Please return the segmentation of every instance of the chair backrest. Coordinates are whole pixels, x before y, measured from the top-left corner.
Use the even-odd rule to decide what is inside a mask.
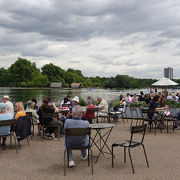
[[[98,114],[98,109],[100,108],[97,107],[93,108],[87,108],[86,112],[87,110],[87,113],[92,112],[97,112]]]
[[[91,133],[91,129],[89,128],[66,128],[65,131],[65,135],[68,136],[84,136],[92,134]]]
[[[9,126],[16,124],[15,123],[15,119],[12,119],[8,120],[1,120],[0,123],[0,127]]]
[[[19,140],[22,140],[28,136],[31,135],[31,120],[29,116],[27,115],[25,116],[20,116],[17,120],[15,128],[16,136],[19,136],[20,137]]]
[[[88,145],[89,147],[91,145],[90,138],[91,140],[90,136],[91,134],[91,130],[88,126],[88,128],[66,128],[65,131],[66,147],[67,147],[69,143],[68,142],[68,136],[72,136],[70,137],[74,136],[78,137],[77,136],[79,137],[82,136],[89,136],[89,140]]]
[[[143,143],[144,138],[147,126],[147,124],[142,124],[144,125],[136,126],[132,126],[131,128],[131,132],[130,143],[130,145],[133,140],[133,135],[136,134],[142,134],[141,143]]]
[[[30,116],[31,118],[32,116],[32,112],[26,112],[26,115]]]
[[[43,111],[42,116],[44,118],[49,118],[58,117],[58,113],[44,113]]]

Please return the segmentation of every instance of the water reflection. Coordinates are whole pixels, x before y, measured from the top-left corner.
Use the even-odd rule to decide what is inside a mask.
[[[26,102],[33,97],[37,99],[39,105],[41,104],[44,97],[49,97],[51,98],[51,102],[53,102],[58,105],[67,94],[71,95],[71,97],[75,96],[76,95],[81,97],[86,100],[88,95],[90,95],[95,99],[99,96],[100,96],[106,100],[108,102],[119,99],[119,95],[121,94],[125,95],[128,92],[133,94],[135,93],[139,94],[140,91],[144,91],[144,93],[148,93],[149,91],[149,89],[145,89],[125,90],[114,90],[94,89],[89,89],[69,90],[49,89],[0,89],[0,98],[1,100],[4,95],[8,95],[13,103],[18,102],[16,101],[21,101],[24,103]]]

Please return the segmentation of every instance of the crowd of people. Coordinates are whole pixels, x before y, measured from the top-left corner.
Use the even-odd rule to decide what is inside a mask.
[[[33,98],[26,103],[26,109],[22,102],[16,102],[14,107],[8,96],[4,96],[2,101],[4,101],[0,103],[0,121],[3,120],[15,119],[16,122],[18,122],[18,118],[27,115],[26,113],[32,113],[31,123],[34,125],[37,125],[37,135],[42,135],[42,130],[45,136],[52,140],[56,140],[59,135],[64,132],[63,130],[67,128],[78,128],[89,127],[89,123],[92,123],[92,121],[87,121],[88,118],[92,118],[97,115],[86,110],[89,108],[98,108],[98,116],[107,116],[109,109],[108,103],[101,97],[97,97],[98,105],[94,105],[92,97],[88,96],[86,109],[83,109],[79,104],[80,100],[78,96],[72,98],[68,95],[60,102],[60,107],[58,107],[53,103],[50,102],[50,98],[44,98],[41,106],[38,105],[36,100],[37,99]],[[118,111],[125,112],[126,104],[132,103],[136,103],[140,101],[144,101],[147,105],[149,109],[162,110],[167,116],[171,114],[168,109],[168,105],[165,104],[166,100],[179,102],[179,94],[174,95],[165,93],[159,94],[146,94],[144,95],[142,91],[140,96],[134,95],[127,93],[126,97],[120,94],[119,101],[119,106]],[[69,142],[73,145],[86,145],[88,142],[87,137],[79,137],[79,139],[73,139],[73,136]],[[6,134],[10,134],[10,127],[0,127],[0,135]],[[75,164],[73,160],[72,153],[73,152],[69,151],[69,167],[73,167]],[[54,113],[59,115],[56,117],[43,118],[43,113]],[[87,159],[87,151],[83,150],[81,153],[81,159]],[[0,145],[3,146],[6,144],[6,138],[1,138]],[[149,119],[153,119],[153,114],[148,114]],[[178,123],[176,123],[174,128],[178,128]],[[42,125],[44,125],[45,129],[42,129]],[[93,123],[97,123],[94,120]]]
[[[0,105],[0,120],[6,120],[15,119],[15,127],[20,117],[27,116],[27,113],[31,113],[31,122],[33,125],[37,125],[37,135],[42,135],[42,131],[44,131],[44,135],[50,139],[56,140],[59,135],[64,132],[63,129],[65,128],[80,127],[78,128],[85,127],[89,127],[89,121],[85,121],[87,117],[93,117],[96,115],[92,112],[88,113],[86,109],[89,108],[98,107],[100,116],[106,116],[108,112],[108,104],[102,97],[98,97],[97,100],[100,104],[97,106],[93,105],[93,101],[91,97],[88,98],[87,105],[84,110],[79,104],[79,97],[77,96],[71,98],[68,94],[62,101],[59,108],[53,103],[50,102],[50,98],[44,98],[40,107],[35,98],[30,99],[25,105],[21,102],[17,102],[13,105],[8,96],[4,96]],[[0,127],[0,135],[4,135],[9,134],[11,130],[10,126],[6,127]],[[43,113],[55,113],[59,115],[56,117],[43,118]],[[69,167],[75,166],[72,156],[72,152],[69,152]],[[83,139],[80,138],[77,142],[73,140],[69,141],[76,144],[81,143],[87,143],[87,138]],[[0,139],[0,146],[6,145],[6,137]],[[87,151],[82,151],[82,155],[81,157],[84,161],[87,157]],[[45,129],[42,129],[42,124],[44,125]]]

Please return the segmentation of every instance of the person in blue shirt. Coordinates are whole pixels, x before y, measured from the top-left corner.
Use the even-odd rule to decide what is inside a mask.
[[[7,112],[6,111],[6,105],[4,103],[0,103],[0,122],[2,120],[6,120],[13,119],[13,115]],[[0,135],[8,135],[10,132],[10,126],[5,126],[7,127],[0,127]],[[5,145],[6,139],[5,137],[4,137],[1,145]],[[0,141],[1,143],[1,139]]]
[[[89,122],[85,120],[82,120],[81,118],[83,111],[82,107],[78,105],[76,105],[72,110],[72,119],[66,119],[64,126],[64,129],[69,128],[85,128],[89,127]],[[74,146],[87,146],[89,142],[88,137],[86,136],[70,136],[72,137],[67,137],[68,139],[67,145]],[[69,151],[69,167],[71,167],[75,165],[72,155],[72,151]],[[87,152],[89,151],[85,150],[82,150],[81,153],[81,159],[85,160],[86,159],[87,159],[88,154]],[[66,143],[65,141],[65,145],[66,147]]]

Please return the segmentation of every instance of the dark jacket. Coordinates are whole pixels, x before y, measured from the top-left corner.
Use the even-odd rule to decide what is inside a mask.
[[[31,135],[31,121],[29,116],[27,115],[25,116],[20,116],[17,120],[16,126],[15,129],[16,135],[19,141],[23,140],[25,138],[30,135]]]

